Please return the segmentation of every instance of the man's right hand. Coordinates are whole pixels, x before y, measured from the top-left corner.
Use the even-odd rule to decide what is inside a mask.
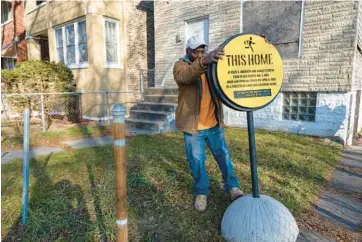
[[[202,58],[202,64],[205,66],[212,63],[213,62],[217,62],[218,59],[222,59],[222,56],[224,56],[224,49],[223,51],[220,47],[210,52],[209,54]]]

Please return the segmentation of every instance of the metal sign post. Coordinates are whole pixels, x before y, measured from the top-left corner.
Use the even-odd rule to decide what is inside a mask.
[[[29,182],[29,162],[30,130],[30,113],[28,108],[27,107],[24,111],[24,118],[23,149],[23,183],[22,204],[22,223],[24,226],[27,222],[28,210],[28,204]]]
[[[247,117],[249,144],[251,176],[252,180],[252,195],[243,196],[234,201],[226,210],[223,217],[221,227],[221,232],[226,241],[271,241],[283,235],[284,241],[295,241],[299,233],[299,229],[293,216],[285,206],[273,198],[259,194],[255,137],[254,127],[253,112],[266,106],[274,100],[280,91],[282,85],[284,73],[282,60],[276,48],[262,37],[250,34],[238,34],[228,38],[220,47],[225,51],[225,57],[208,66],[208,76],[211,80],[211,91],[216,94],[225,105],[235,110],[247,112]],[[275,226],[275,224],[284,224],[285,226]]]

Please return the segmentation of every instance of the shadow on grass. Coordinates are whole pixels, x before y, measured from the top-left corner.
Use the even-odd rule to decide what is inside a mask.
[[[140,238],[133,237],[133,241],[137,241],[142,238],[142,241],[151,241],[153,235],[157,232],[157,238],[161,241],[222,241],[220,235],[219,228],[223,214],[226,208],[230,203],[228,194],[221,189],[219,179],[210,174],[210,194],[208,198],[208,209],[203,213],[197,212],[193,207],[192,180],[188,164],[185,158],[183,142],[183,137],[178,135],[172,136],[157,135],[151,136],[144,135],[134,138],[128,146],[128,161],[129,168],[128,172],[129,191],[128,196],[130,207],[136,217]],[[216,161],[209,161],[214,162],[216,167]],[[147,193],[146,197],[142,196]]]
[[[3,240],[4,241],[54,241],[59,239],[68,241],[72,240],[85,241],[89,240],[86,233],[90,222],[83,191],[78,185],[73,185],[71,181],[67,180],[61,180],[54,185],[50,176],[47,171],[47,167],[51,154],[43,161],[39,161],[35,159],[31,160],[30,174],[35,177],[35,182],[31,187],[32,191],[29,203],[29,211],[27,225],[21,225],[21,214],[11,229]]]
[[[129,140],[126,146],[128,209],[128,221],[129,241],[222,241],[219,227],[224,211],[230,203],[229,196],[220,188],[221,175],[217,165],[209,151],[207,153],[207,168],[210,179],[210,194],[208,198],[208,208],[203,214],[193,210],[192,178],[189,171],[189,167],[185,157],[183,136],[177,133],[162,135],[139,135]],[[115,177],[113,155],[113,146],[108,146],[68,151],[62,159],[58,156],[52,160],[52,170],[47,169],[50,156],[46,159],[34,160],[31,166],[31,174],[35,179],[31,196],[29,220],[29,228],[20,227],[20,217],[16,222],[4,241],[22,240],[43,241],[53,241],[57,239],[68,241],[115,241]],[[287,184],[284,176],[311,179],[314,188],[318,182],[318,175],[314,178],[312,171],[303,166],[300,172],[297,164],[288,168],[290,164],[288,147],[275,147],[267,141],[257,143],[261,169],[275,171],[277,176],[275,180],[279,185],[273,185],[270,189],[285,192]],[[250,193],[251,189],[247,137],[244,141],[245,131],[226,137],[235,164],[240,165],[236,171],[246,193]],[[294,195],[300,196],[306,188],[297,189],[288,195],[281,194],[279,198],[295,200]],[[293,148],[301,143],[295,141],[292,146],[292,152],[297,153],[299,159],[305,155],[306,150]],[[287,153],[285,157],[271,154],[262,149],[273,150],[283,148],[281,154]],[[328,157],[318,162],[329,164]],[[300,206],[300,202],[294,204],[297,210]],[[56,180],[59,172],[58,183],[51,180]],[[272,163],[267,159],[275,159]],[[309,163],[304,160],[304,165]]]

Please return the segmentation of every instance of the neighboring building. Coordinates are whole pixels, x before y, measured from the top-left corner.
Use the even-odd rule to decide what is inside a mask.
[[[172,76],[165,79],[164,75],[157,73],[171,73],[174,62],[185,54],[184,48],[186,40],[193,35],[202,35],[209,44],[209,49],[214,49],[230,36],[240,32],[260,34],[265,34],[279,50],[284,61],[285,77],[282,91],[271,105],[254,113],[255,124],[257,128],[285,131],[295,133],[328,137],[336,137],[340,139],[346,144],[351,144],[353,139],[362,127],[362,100],[361,96],[362,82],[362,2],[340,1],[336,2],[316,1],[283,1],[279,2],[251,1],[155,1],[155,55],[156,83],[166,82],[166,86],[175,85]],[[225,107],[225,123],[231,126],[246,127],[246,114]]]
[[[24,14],[24,1],[17,1],[12,0],[8,1],[1,1],[1,31],[2,35],[1,48],[1,69],[13,69],[16,63],[27,60],[27,51],[25,37],[25,29],[23,20]]]
[[[153,38],[149,37],[153,35],[153,2],[132,0],[120,1],[42,1],[28,0],[25,4],[25,21],[26,25],[28,53],[29,59],[38,59],[63,62],[72,70],[75,77],[77,91],[140,91],[140,71],[148,68],[152,69],[154,65],[153,50]],[[94,120],[99,120],[106,116],[105,95],[85,94],[82,97],[82,106],[83,118]],[[126,104],[128,108],[140,100],[141,94],[124,94],[109,94],[109,103],[121,102]]]

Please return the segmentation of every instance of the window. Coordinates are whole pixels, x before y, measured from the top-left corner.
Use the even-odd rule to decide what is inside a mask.
[[[205,42],[208,46],[209,42],[209,22],[208,18],[203,18],[205,19],[199,19],[187,22],[186,23],[186,31],[185,48],[186,46],[186,42],[190,37],[194,36],[198,36],[205,40]]]
[[[315,120],[316,108],[317,92],[308,92],[310,93],[304,92],[299,93],[293,92],[283,92],[284,97],[283,104],[283,120],[292,120],[307,121],[314,122]]]
[[[45,0],[37,0],[36,3],[37,6],[45,2]]]
[[[82,20],[56,29],[55,30],[56,45],[57,57],[57,61],[65,63],[68,67],[73,68],[79,68],[88,67],[87,37],[86,32],[86,20]]]
[[[46,61],[50,61],[49,50],[48,39],[46,38],[42,39],[39,40],[39,41],[41,53],[41,60]]]
[[[14,69],[16,64],[16,58],[8,57],[1,57],[1,69]]]
[[[1,24],[3,24],[12,20],[12,3],[10,2],[5,1],[1,1]]]
[[[120,59],[121,54],[120,56],[119,29],[119,21],[111,19],[105,18],[104,30],[105,50],[106,56],[105,63],[105,67],[110,68],[122,68],[121,62]]]
[[[301,40],[301,26],[303,15],[303,8],[304,0],[302,1],[246,1],[243,3],[242,24],[242,31],[245,33],[264,34],[277,49],[283,58],[292,58],[300,56]]]
[[[75,51],[75,33],[74,26],[73,24],[71,25],[66,26],[65,30],[66,32],[66,48],[67,52],[66,53],[67,59],[67,63],[68,65],[77,63],[76,62]]]

